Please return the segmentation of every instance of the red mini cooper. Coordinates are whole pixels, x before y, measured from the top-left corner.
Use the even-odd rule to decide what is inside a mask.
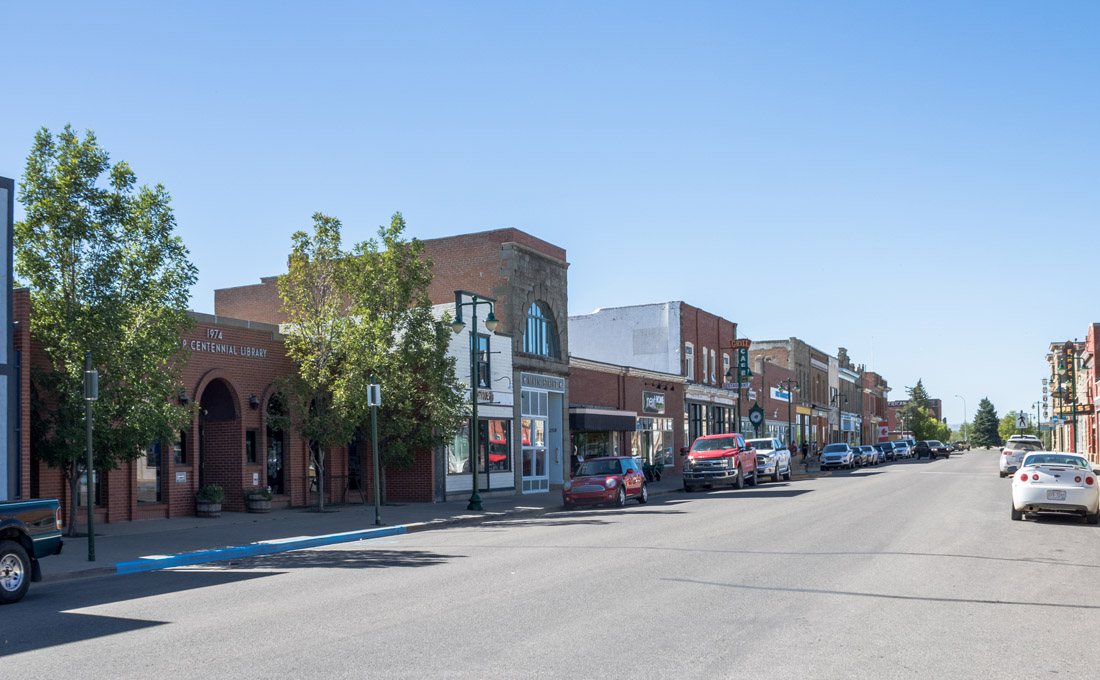
[[[578,504],[591,504],[612,503],[620,507],[625,506],[628,498],[636,498],[641,505],[648,501],[648,491],[642,466],[637,460],[629,457],[604,457],[590,459],[581,464],[575,476],[563,486],[563,500],[566,508],[571,508]]]

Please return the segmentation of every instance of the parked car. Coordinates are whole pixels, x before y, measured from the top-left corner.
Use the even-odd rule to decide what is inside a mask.
[[[904,440],[893,442],[893,445],[896,458],[911,458],[914,454],[912,447]]]
[[[999,458],[999,476],[1003,478],[1014,473],[1020,466],[1022,460],[1026,454],[1043,450],[1043,446],[1039,438],[1029,435],[1012,435],[1002,449],[1002,454]]]
[[[861,445],[861,450],[865,451],[871,464],[876,466],[886,462],[885,456],[883,452],[877,448],[871,445]]]
[[[756,450],[756,460],[757,474],[766,477],[770,476],[772,482],[777,482],[782,479],[791,480],[791,459],[789,449],[783,445],[778,438],[747,439],[747,444]]]
[[[844,443],[827,444],[822,451],[820,467],[823,470],[835,468],[843,468],[850,469],[856,467],[856,453],[849,444]]]
[[[628,457],[601,457],[587,460],[579,465],[577,472],[563,487],[563,501],[566,508],[571,508],[578,504],[593,504],[612,503],[620,507],[624,506],[629,498],[637,499],[640,504],[648,503],[648,489],[640,460]]]
[[[690,450],[681,449],[681,455],[686,456],[683,477],[684,490],[689,492],[698,487],[710,487],[716,484],[728,484],[737,489],[743,488],[745,484],[755,485],[757,480],[756,452],[738,432],[703,436],[696,438]]]
[[[954,451],[970,451],[970,446],[967,441],[955,441],[954,444]]]
[[[883,459],[886,461],[897,461],[897,454],[893,442],[881,442],[874,445],[874,448],[882,453]]]
[[[31,582],[41,581],[42,577],[39,559],[60,553],[63,545],[61,534],[62,525],[59,502],[53,499],[0,502],[0,604],[16,603],[25,596]]]
[[[1013,520],[1022,520],[1025,513],[1051,512],[1078,514],[1085,518],[1088,524],[1095,525],[1100,524],[1100,485],[1097,480],[1100,470],[1092,469],[1087,459],[1080,455],[1057,452],[1041,452],[1026,455],[1019,470],[1014,476],[1012,486],[1012,507],[1011,516]]]

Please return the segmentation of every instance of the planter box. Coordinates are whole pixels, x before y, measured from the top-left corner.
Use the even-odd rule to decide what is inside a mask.
[[[213,503],[208,501],[196,500],[196,517],[216,518],[221,516],[221,502]]]
[[[255,513],[266,513],[270,512],[272,503],[271,500],[261,497],[246,497],[246,508],[248,512]]]

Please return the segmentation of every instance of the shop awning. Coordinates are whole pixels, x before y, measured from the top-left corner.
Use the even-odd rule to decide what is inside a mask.
[[[624,411],[611,409],[583,407],[569,407],[569,426],[572,431],[610,431],[627,432],[635,430],[637,413],[633,411]]]

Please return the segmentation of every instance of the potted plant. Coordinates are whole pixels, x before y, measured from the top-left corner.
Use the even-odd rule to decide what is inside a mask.
[[[253,487],[244,489],[243,493],[245,498],[247,511],[255,513],[266,513],[271,511],[271,500],[273,496],[270,488]]]
[[[213,518],[220,517],[221,513],[221,505],[224,498],[224,491],[219,485],[213,484],[208,484],[201,489],[196,496],[196,515],[199,517],[208,517]]]

